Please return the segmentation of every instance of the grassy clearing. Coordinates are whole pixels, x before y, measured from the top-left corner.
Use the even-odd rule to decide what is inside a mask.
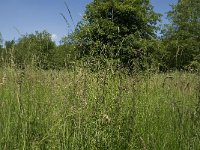
[[[22,71],[10,68],[0,69],[0,149],[66,149],[108,149],[112,150],[117,149],[160,149],[198,149],[200,146],[200,126],[199,122],[200,112],[199,78],[196,74],[182,73],[177,72],[165,74],[144,74],[129,76],[108,71],[94,73],[81,69],[76,69],[73,71],[50,71],[36,70],[28,68]]]

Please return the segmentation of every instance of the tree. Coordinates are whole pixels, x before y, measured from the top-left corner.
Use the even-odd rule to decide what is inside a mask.
[[[60,44],[61,45],[56,46],[56,48],[52,51],[51,56],[50,65],[52,69],[60,69],[64,68],[71,69],[73,66],[75,59],[76,53],[73,42],[71,42],[71,38],[69,36],[65,36],[61,39]]]
[[[30,34],[26,35],[19,39],[17,43],[15,45],[15,49],[14,53],[15,57],[15,63],[19,65],[20,66],[26,65],[35,64],[40,67],[44,69],[47,69],[49,66],[49,62],[52,56],[51,55],[52,52],[55,48],[56,47],[55,42],[53,42],[51,38],[51,34],[46,31],[39,32],[37,31],[36,30],[35,34]]]
[[[15,44],[15,41],[13,40],[9,41],[5,41],[5,47],[8,51],[8,49],[12,49]]]
[[[3,41],[1,33],[0,34],[0,67],[3,63]]]
[[[171,24],[167,26],[166,33],[165,31],[164,37],[164,41],[168,55],[167,62],[168,63],[170,68],[175,67],[179,69],[184,68],[187,66],[191,65],[194,61],[199,62],[200,62],[200,42],[199,44],[200,38],[200,4],[199,0],[179,0],[177,4],[176,5],[172,5],[172,10],[168,12],[168,17],[171,22]]]
[[[13,58],[13,53],[15,42],[16,41],[13,40],[9,41],[5,41],[5,46],[4,48],[0,48],[0,56],[1,60],[0,61],[1,65],[11,65],[13,62],[14,56]]]
[[[3,46],[3,40],[1,32],[0,33],[0,50]]]
[[[159,19],[160,15],[154,12],[149,0],[95,0],[88,5],[83,19],[78,25],[75,31],[74,36],[75,42],[77,43],[81,58],[87,57],[94,58],[100,58],[114,60],[118,62],[124,66],[131,68],[145,68],[145,63],[151,64],[151,59],[149,59],[151,55],[155,50],[154,46],[156,42],[156,31],[157,29],[156,24]]]

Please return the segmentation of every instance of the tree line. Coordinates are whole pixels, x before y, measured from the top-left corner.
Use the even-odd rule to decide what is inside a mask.
[[[187,69],[200,70],[200,4],[198,0],[180,0],[175,4],[171,6],[171,10],[167,13],[168,17],[169,23],[161,28],[157,25],[161,19],[161,14],[156,13],[150,3],[150,0],[94,0],[86,6],[86,10],[83,18],[76,26],[75,30],[60,41],[60,45],[56,45],[54,41],[51,38],[51,34],[46,31],[32,33],[23,36],[16,41],[5,41],[3,48],[2,36],[0,34],[0,64],[13,64],[19,67],[24,67],[27,65],[33,65],[45,69],[53,69],[72,68],[76,64],[84,64],[94,70],[104,68],[109,65],[116,69],[125,68],[131,71],[145,70],[150,69],[164,71],[171,69],[179,69],[189,70]],[[158,32],[161,32],[160,36],[158,36]]]

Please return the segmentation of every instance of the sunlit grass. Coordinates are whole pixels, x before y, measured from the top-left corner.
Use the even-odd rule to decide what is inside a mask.
[[[198,91],[199,87],[199,77],[194,74],[176,72],[165,74],[153,74],[149,73],[130,76],[119,73],[113,73],[108,70],[96,73],[83,69],[77,68],[73,71],[47,71],[28,68],[24,70],[20,70],[9,68],[1,68],[0,75],[0,149],[93,149],[184,149],[198,149],[200,146],[199,105],[199,95]]]

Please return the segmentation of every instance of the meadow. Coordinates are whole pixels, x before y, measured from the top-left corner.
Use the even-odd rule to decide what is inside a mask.
[[[59,71],[49,70],[43,70],[29,67],[22,70],[10,67],[0,68],[0,150],[27,149],[60,149],[75,150],[79,149],[94,150],[98,149],[121,150],[129,149],[154,150],[199,149],[200,145],[200,80],[198,74],[185,72],[153,73],[149,72],[130,75],[125,73],[115,72],[109,69],[103,71],[93,72],[89,70],[77,67],[73,70],[63,70]]]

